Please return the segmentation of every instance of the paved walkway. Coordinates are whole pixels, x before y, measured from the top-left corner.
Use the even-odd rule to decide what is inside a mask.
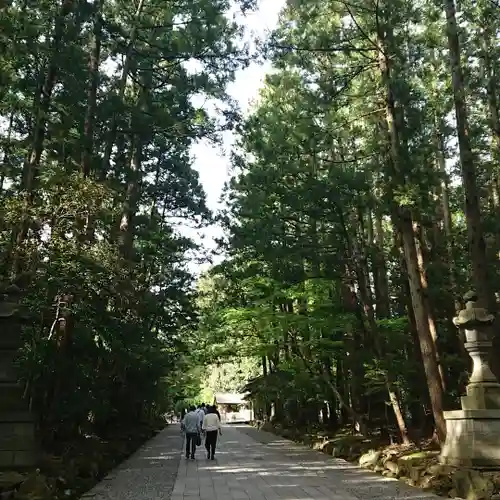
[[[399,499],[424,500],[437,500],[438,497],[408,486],[396,480],[387,479],[341,460],[327,456],[273,435],[245,426],[232,426],[224,428],[214,462],[206,460],[203,446],[199,450],[195,461],[187,460],[183,457],[178,426],[171,426],[161,433],[82,499],[105,500],[131,499],[138,500],[367,500]]]

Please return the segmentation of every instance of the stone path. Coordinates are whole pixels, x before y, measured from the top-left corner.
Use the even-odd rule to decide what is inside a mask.
[[[112,472],[94,488],[80,498],[84,500],[148,500],[169,499],[175,483],[181,457],[180,451],[182,443],[182,437],[178,425],[171,425],[164,430],[147,443],[137,452]]]
[[[408,486],[396,480],[387,479],[341,460],[327,456],[273,435],[245,426],[225,426],[214,461],[206,460],[203,446],[199,448],[195,462],[183,458],[178,426],[171,426],[161,433],[82,499],[105,500],[131,499],[140,500],[368,500],[400,499],[423,500],[437,500],[438,497]]]

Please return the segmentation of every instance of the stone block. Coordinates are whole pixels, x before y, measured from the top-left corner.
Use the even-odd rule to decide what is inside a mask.
[[[6,412],[2,410],[0,413],[0,422],[21,422],[34,423],[34,419],[30,412],[25,410],[21,411]]]
[[[33,423],[29,422],[2,422],[0,412],[0,449],[5,450],[23,450],[35,446],[35,431]]]
[[[18,450],[14,452],[14,466],[21,469],[28,468],[32,468],[38,463],[39,457],[35,449],[27,449],[23,450]]]
[[[35,466],[38,459],[35,426],[29,413],[27,412],[19,412],[15,413],[0,413],[0,469],[17,468],[29,468]]]
[[[13,382],[17,381],[16,364],[16,359],[18,355],[18,352],[14,350],[0,350],[0,382]]]
[[[15,454],[14,451],[10,450],[1,450],[0,448],[0,470],[3,469],[12,469],[14,465],[14,458]]]
[[[19,383],[9,382],[0,382],[0,392],[1,410],[8,412],[22,411],[27,409],[28,405],[27,401],[23,397],[23,387]]]
[[[478,385],[470,384],[466,390],[468,395],[461,397],[461,405],[463,410],[488,409],[500,409],[500,384],[496,383],[483,383]]]
[[[0,349],[12,350],[16,351],[22,347],[22,341],[20,333],[17,328],[10,324],[8,324],[4,321],[2,323],[0,335]]]
[[[37,454],[34,450],[19,450],[15,451],[3,450],[0,449],[0,470],[16,469],[20,470],[33,468],[37,463],[39,458]]]
[[[362,455],[359,459],[359,465],[362,467],[367,467],[365,468],[373,467],[377,464],[380,458],[382,453],[380,451],[374,450],[370,450],[370,451]]]
[[[481,469],[500,469],[500,448],[498,444],[498,436],[500,436],[500,410],[493,410],[479,409],[477,410],[460,410],[445,412],[445,416],[447,428],[447,436],[440,455],[440,460],[442,464],[460,467],[467,467]]]
[[[19,350],[22,346],[22,339],[20,327],[20,307],[17,301],[19,293],[19,289],[13,285],[2,291],[10,296],[7,300],[0,300],[0,437],[0,469],[32,467],[36,464],[37,458],[36,449],[35,428],[33,420],[29,417],[28,404],[24,397],[24,387],[18,382],[17,361]],[[10,302],[11,298],[16,300]]]

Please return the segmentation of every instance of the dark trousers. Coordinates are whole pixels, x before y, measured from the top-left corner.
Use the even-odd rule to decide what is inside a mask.
[[[213,431],[206,431],[205,445],[207,452],[207,453],[210,457],[214,457],[217,440],[218,432],[217,430]]]
[[[194,458],[195,452],[196,452],[197,440],[198,434],[196,433],[186,433],[186,457],[190,456]]]

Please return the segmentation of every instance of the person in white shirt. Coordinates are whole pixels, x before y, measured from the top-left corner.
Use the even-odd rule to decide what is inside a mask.
[[[204,405],[199,405],[196,411],[197,414],[199,419],[200,425],[201,428],[203,421],[205,414]]]
[[[205,441],[205,445],[207,452],[207,459],[215,460],[215,451],[217,442],[217,438],[221,433],[221,425],[220,420],[216,412],[215,407],[211,406],[208,411],[203,420],[202,429],[206,434]]]

